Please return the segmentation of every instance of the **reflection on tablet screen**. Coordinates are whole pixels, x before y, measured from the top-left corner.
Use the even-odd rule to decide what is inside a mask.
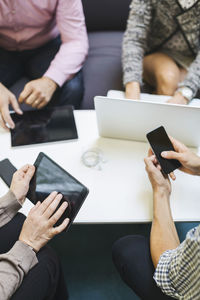
[[[66,217],[70,218],[71,223],[74,219],[85,199],[88,193],[88,189],[69,174],[63,169],[41,152],[35,164],[36,168],[36,171],[30,185],[30,189],[28,194],[28,198],[35,204],[39,201],[43,201],[52,191],[56,191],[62,194],[63,198],[61,202],[66,201],[68,202],[68,207],[66,211],[62,217],[59,221],[59,225]]]
[[[11,140],[12,146],[16,146],[34,144],[65,140],[74,139],[78,138],[74,117],[73,110],[73,106],[63,106],[61,107],[46,108],[41,110],[29,111],[24,112],[23,115],[12,114],[13,121],[15,122],[15,128],[11,132]]]

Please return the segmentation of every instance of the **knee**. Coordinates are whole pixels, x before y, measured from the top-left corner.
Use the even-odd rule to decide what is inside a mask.
[[[177,71],[169,70],[163,70],[159,72],[156,74],[157,88],[158,94],[169,95],[173,95],[175,91],[177,88],[179,80],[179,75]]]
[[[59,272],[60,267],[60,263],[58,258],[56,254],[52,248],[48,246],[45,246],[37,255],[39,263],[39,267],[45,271],[47,271],[48,272],[50,276],[55,275]]]
[[[137,235],[129,235],[131,236],[126,236],[116,241],[113,245],[112,249],[112,253],[113,261],[118,268],[124,266],[128,266],[130,261],[133,263],[134,258],[138,257],[138,256],[141,252],[141,248],[144,242],[145,238],[145,237]]]

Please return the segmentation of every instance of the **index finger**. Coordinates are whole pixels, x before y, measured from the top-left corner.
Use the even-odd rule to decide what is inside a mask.
[[[32,91],[32,88],[28,86],[25,86],[24,90],[23,90],[19,96],[19,100],[18,98],[19,103],[20,103],[24,102],[27,97],[31,95]]]
[[[183,150],[187,149],[187,147],[179,141],[174,138],[171,136],[169,136],[170,139],[173,145],[176,152],[185,151]]]
[[[4,121],[1,113],[0,114],[0,126],[5,129],[8,130],[10,129],[6,126],[6,125]]]
[[[147,168],[152,167],[154,166],[155,168],[155,166],[153,162],[155,158],[155,156],[154,155],[144,158],[144,160],[146,167],[149,167]]]
[[[10,127],[10,128],[14,129],[15,125],[10,115],[9,109],[7,105],[5,106],[3,106],[1,110],[1,112],[2,118],[6,125],[6,122]]]
[[[40,215],[42,215],[46,210],[49,206],[54,200],[56,197],[58,193],[55,191],[51,193],[41,204],[38,208],[37,210]]]
[[[154,155],[154,153],[152,149],[150,147],[148,151],[148,156],[150,156]]]

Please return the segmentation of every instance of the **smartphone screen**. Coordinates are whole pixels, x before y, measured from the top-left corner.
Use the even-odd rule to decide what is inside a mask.
[[[158,161],[161,166],[162,170],[165,174],[169,174],[170,173],[181,166],[180,162],[178,160],[170,159],[166,159],[161,157],[161,153],[164,151],[175,151],[175,150],[163,126],[160,127],[150,132],[146,135],[149,142],[154,153],[155,154]]]

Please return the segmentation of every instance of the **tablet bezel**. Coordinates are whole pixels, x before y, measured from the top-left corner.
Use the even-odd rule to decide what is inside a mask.
[[[80,205],[78,209],[75,213],[74,216],[70,221],[65,231],[67,231],[73,222],[81,208],[85,200],[89,193],[89,189],[74,177],[64,169],[52,159],[44,153],[42,152],[40,152],[34,164],[36,171],[39,166],[41,161],[44,157],[47,159],[57,167],[63,172],[67,174],[67,176],[71,177],[75,182],[83,187],[83,190],[81,194],[80,192],[81,201]],[[35,205],[35,204],[37,204],[30,199],[30,195],[29,192],[27,196],[30,201]]]
[[[75,119],[74,114],[74,107],[71,105],[65,105],[61,106],[58,106],[46,107],[38,111],[41,111],[39,112],[52,111],[62,111],[65,109],[70,113],[70,117],[74,127],[73,130],[74,136],[71,138],[58,138],[60,139],[55,138],[50,140],[44,141],[25,143],[14,144],[13,131],[14,133],[15,127],[12,131],[11,129],[11,136],[10,134],[11,142],[11,147],[20,147],[29,146],[46,144],[51,143],[59,142],[63,141],[67,142],[68,141],[72,141],[78,139],[78,133]],[[11,113],[11,116],[14,120],[16,115],[17,118],[21,117],[23,120],[23,115],[26,114],[36,114],[37,112],[37,110],[27,110],[26,112],[25,110],[22,116],[20,116],[16,113],[15,112]]]

